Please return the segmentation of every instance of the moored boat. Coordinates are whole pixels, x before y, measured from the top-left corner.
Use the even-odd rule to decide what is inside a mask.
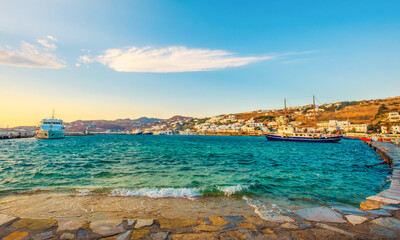
[[[298,131],[292,126],[288,125],[287,119],[286,104],[286,98],[285,101],[285,125],[279,128],[277,133],[266,134],[266,138],[270,141],[276,141],[299,142],[308,142],[331,143],[335,143],[341,140],[343,136],[339,134],[331,134],[317,133],[316,121],[315,106],[315,100],[313,95],[314,118],[314,127],[315,131],[314,133],[310,133]]]
[[[360,140],[363,141],[372,141],[372,138],[360,137]]]
[[[52,118],[48,119],[44,119],[40,122],[39,129],[36,133],[36,137],[39,139],[55,139],[64,138],[65,134],[63,122],[61,119],[55,119],[54,116],[54,110]]]

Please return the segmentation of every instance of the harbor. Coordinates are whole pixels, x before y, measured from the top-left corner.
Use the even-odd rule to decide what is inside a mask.
[[[174,0],[124,1],[83,1],[20,0],[2,2],[0,9],[0,136],[0,240],[353,240],[400,240],[400,73],[398,64],[400,53],[400,1],[268,1],[184,1]]]

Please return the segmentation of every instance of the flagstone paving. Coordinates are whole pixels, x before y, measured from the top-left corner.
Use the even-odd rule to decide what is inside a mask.
[[[393,210],[393,217],[379,217],[372,219],[367,216],[349,215],[342,215],[336,211],[334,215],[345,222],[328,222],[310,221],[306,219],[299,222],[282,223],[278,224],[266,221],[255,216],[215,216],[205,219],[171,219],[161,218],[142,222],[144,225],[139,228],[127,224],[127,220],[119,219],[96,220],[88,223],[84,221],[76,222],[76,220],[63,219],[59,221],[52,219],[24,219],[0,227],[0,240],[24,240],[31,239],[35,240],[56,239],[105,239],[109,240],[148,239],[160,240],[173,239],[289,239],[382,239],[395,239],[400,237],[400,210]],[[325,207],[322,212],[322,219],[326,220]],[[312,209],[306,213],[311,212],[315,213],[316,209]],[[264,227],[269,225],[273,227]]]

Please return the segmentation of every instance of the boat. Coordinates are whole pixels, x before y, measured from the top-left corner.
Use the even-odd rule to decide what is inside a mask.
[[[372,138],[359,137],[361,138],[358,138],[362,141],[368,141],[368,142],[372,141]]]
[[[136,130],[132,130],[131,133],[131,134],[136,135],[142,135],[143,132],[139,129],[134,129]]]
[[[36,133],[36,137],[39,139],[57,139],[64,138],[65,134],[63,122],[61,119],[56,119],[54,116],[54,109],[53,112],[52,118],[46,119],[44,119],[40,122],[39,129]]]
[[[285,125],[278,128],[278,132],[274,133],[266,134],[266,138],[270,141],[275,141],[298,142],[308,142],[331,143],[335,143],[341,140],[343,136],[340,134],[331,134],[317,133],[316,119],[315,106],[315,99],[313,95],[314,120],[314,127],[315,131],[314,133],[310,132],[310,133],[298,131],[292,126],[288,125],[287,119],[286,102],[285,98]]]
[[[147,129],[143,131],[142,134],[143,135],[153,135],[153,132]]]

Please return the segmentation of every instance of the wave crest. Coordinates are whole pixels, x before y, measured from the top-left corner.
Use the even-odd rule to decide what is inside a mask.
[[[181,198],[188,198],[190,199],[202,195],[199,189],[193,188],[144,188],[135,190],[133,189],[128,189],[118,188],[120,189],[115,189],[111,191],[110,196],[144,196],[154,198],[172,197]]]

